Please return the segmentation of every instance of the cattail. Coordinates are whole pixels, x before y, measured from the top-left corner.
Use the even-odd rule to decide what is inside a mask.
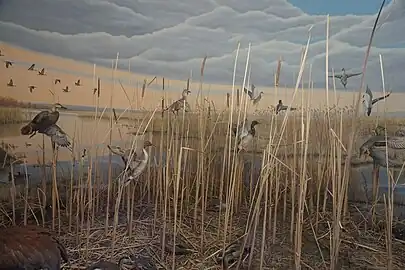
[[[227,108],[231,107],[230,106],[230,95],[231,94],[227,93]]]

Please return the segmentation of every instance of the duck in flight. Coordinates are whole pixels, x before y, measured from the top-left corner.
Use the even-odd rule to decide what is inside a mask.
[[[47,75],[45,73],[45,69],[43,68],[42,67],[41,71],[38,72],[38,75]]]
[[[30,71],[34,71],[35,65],[36,64],[32,64],[28,69]]]
[[[81,86],[81,81],[79,78],[76,83],[75,81],[75,85],[77,86]]]
[[[264,94],[265,93],[261,92],[256,96],[255,95],[255,87],[253,83],[251,86],[251,90],[249,90],[245,88],[244,87],[244,92],[249,96],[250,100],[254,101],[253,102],[253,105],[257,105],[261,99],[262,98],[262,94]]]
[[[63,90],[63,92],[67,93],[71,91],[69,90],[68,86],[67,86],[61,90]]]
[[[347,81],[348,83],[348,78],[362,74],[362,72],[358,73],[346,73],[345,69],[343,67],[342,70],[342,74],[339,74],[329,75],[330,78],[333,78],[340,79],[341,83],[344,87],[346,90]]]
[[[61,83],[61,80],[59,79],[55,79],[54,82],[55,86],[57,83]]]
[[[30,92],[31,94],[33,91],[36,87],[37,86],[31,85],[28,87]]]
[[[13,62],[9,61],[5,61],[5,67],[8,68],[12,66],[13,64]]]
[[[384,96],[383,96],[373,99],[373,95],[367,84],[365,94],[363,94],[363,99],[362,104],[363,102],[364,109],[368,117],[370,115],[374,104],[381,100],[383,100],[388,97],[390,96],[391,92],[390,92]]]
[[[13,81],[13,79],[9,79],[11,80],[8,82],[7,86],[11,87],[15,87],[16,86]]]

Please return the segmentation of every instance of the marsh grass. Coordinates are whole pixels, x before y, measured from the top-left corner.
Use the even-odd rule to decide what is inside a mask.
[[[117,261],[124,254],[145,252],[165,269],[219,269],[214,259],[228,244],[237,240],[252,247],[252,256],[244,264],[253,269],[367,269],[367,267],[399,269],[404,265],[403,253],[405,249],[399,241],[384,240],[385,231],[370,230],[369,210],[359,211],[360,207],[349,200],[346,192],[349,186],[356,184],[345,169],[345,161],[356,155],[357,144],[361,143],[381,120],[392,130],[404,123],[404,119],[386,119],[358,117],[343,110],[311,108],[311,95],[303,99],[303,75],[311,37],[303,51],[300,69],[291,103],[296,99],[302,98],[301,110],[286,112],[277,116],[271,113],[259,116],[258,136],[250,151],[238,153],[235,139],[231,132],[231,125],[242,120],[251,109],[244,92],[235,89],[235,73],[228,108],[223,111],[213,110],[203,84],[204,67],[209,58],[202,59],[199,89],[191,89],[197,96],[198,109],[191,113],[182,112],[176,117],[170,113],[147,112],[137,116],[126,116],[134,122],[133,132],[144,139],[151,139],[155,146],[150,152],[149,166],[142,176],[125,188],[121,187],[111,171],[111,157],[108,164],[109,179],[97,177],[102,169],[98,163],[86,167],[82,164],[78,179],[71,178],[65,182],[54,178],[52,184],[41,188],[32,186],[5,188],[13,199],[1,202],[1,210],[4,223],[20,223],[22,218],[29,223],[38,221],[33,215],[38,213],[58,229],[71,257],[71,269],[77,269],[102,258]],[[112,137],[112,132],[97,135],[97,127],[101,119],[108,118],[111,129],[125,130],[121,124],[126,114],[104,116],[106,111],[97,107],[93,123],[94,136],[102,137],[106,145],[115,138],[131,144],[132,149],[139,142],[125,132],[120,132],[120,138]],[[170,252],[175,243],[181,243],[195,250],[192,255],[176,256]],[[49,194],[50,190],[55,192],[51,211],[41,203],[42,194]],[[207,211],[215,200],[227,205],[218,212]],[[91,161],[106,153],[104,148],[98,148],[95,155],[90,154],[87,158]],[[243,86],[249,81],[250,62],[247,57]],[[388,194],[386,210],[392,214],[393,195]],[[79,157],[83,146],[75,143],[74,154]],[[259,171],[251,169],[256,158],[261,164]],[[140,84],[139,93],[147,91],[145,84]],[[236,52],[235,67],[239,59],[239,44]],[[141,108],[143,95],[139,94],[140,99],[135,101]],[[311,75],[306,90],[312,91]],[[128,98],[128,109],[136,106]],[[353,126],[354,117],[361,136]],[[387,214],[386,222],[392,224],[392,218]],[[111,69],[116,70],[118,56]],[[162,108],[160,99],[155,108]],[[82,130],[73,138],[80,138]],[[111,91],[111,103],[115,91]],[[93,170],[97,178],[91,177]],[[350,143],[353,150],[347,150]],[[56,216],[61,222],[55,223]]]

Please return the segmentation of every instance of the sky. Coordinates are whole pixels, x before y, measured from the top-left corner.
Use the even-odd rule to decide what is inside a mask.
[[[287,0],[292,4],[307,13],[313,15],[317,15],[328,14],[332,16],[335,15],[343,15],[352,14],[356,15],[375,14],[379,8],[382,2],[381,0]],[[386,1],[387,4],[391,2],[391,0]]]
[[[310,69],[315,87],[324,88],[326,83],[333,84],[331,80],[325,81],[326,14],[330,13],[329,71],[345,68],[347,72],[357,72],[361,70],[366,49],[379,6],[382,2],[375,0],[253,0],[248,1],[232,0],[156,0],[152,1],[136,0],[18,0],[8,1],[0,0],[0,40],[33,50],[110,67],[118,51],[120,55],[119,68],[127,69],[128,63],[135,72],[181,79],[186,79],[191,70],[198,75],[203,57],[207,55],[205,82],[231,84],[237,43],[241,44],[237,69],[237,85],[242,83],[250,42],[251,81],[257,86],[272,86],[278,59],[282,57],[283,61],[280,78],[280,85],[292,86],[299,71],[302,48],[308,39],[308,31],[311,27],[311,43],[308,52],[305,79]],[[380,23],[374,39],[366,75],[366,82],[374,92],[381,89],[379,54],[383,55],[386,84],[395,91],[405,91],[405,82],[402,75],[405,65],[405,0],[393,0],[386,4],[380,19]],[[358,89],[361,80],[360,76],[349,79],[347,89]],[[343,89],[338,81],[337,88]]]

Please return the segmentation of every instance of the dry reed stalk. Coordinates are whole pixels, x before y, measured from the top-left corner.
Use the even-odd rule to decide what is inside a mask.
[[[280,76],[281,72],[282,60],[281,56],[280,56],[278,61],[276,74],[275,75],[275,87],[278,87],[279,85]]]

